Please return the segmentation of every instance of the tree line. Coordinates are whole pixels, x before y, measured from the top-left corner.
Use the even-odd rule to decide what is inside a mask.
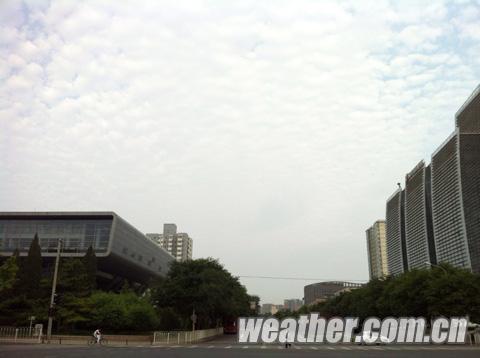
[[[90,247],[83,258],[61,258],[60,262],[54,313],[54,326],[57,332],[80,332],[100,328],[107,332],[115,333],[126,332],[144,332],[155,330],[192,329],[191,315],[194,311],[197,317],[196,328],[200,329],[221,326],[223,321],[252,313],[250,306],[251,297],[237,278],[233,276],[216,260],[210,258],[193,260],[185,262],[172,262],[168,274],[164,277],[153,280],[147,285],[138,287],[125,282],[121,290],[113,291],[97,286],[97,261],[94,250]],[[28,325],[30,316],[35,316],[35,323],[47,323],[53,275],[53,267],[42,262],[38,236],[36,234],[26,257],[21,257],[17,250],[0,267],[0,325],[10,325],[23,326]]]
[[[411,270],[397,276],[390,276],[384,279],[373,279],[360,288],[345,292],[319,303],[309,306],[304,306],[297,312],[280,311],[276,314],[277,318],[317,312],[326,317],[359,317],[361,321],[372,316],[383,318],[389,317],[424,317],[428,320],[441,316],[449,317],[460,316],[469,316],[471,322],[480,323],[480,275],[444,263],[431,269],[417,269]]]

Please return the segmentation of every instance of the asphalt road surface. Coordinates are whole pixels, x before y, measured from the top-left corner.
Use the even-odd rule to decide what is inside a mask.
[[[437,346],[433,345],[411,346],[390,345],[382,346],[334,345],[295,345],[287,349],[280,345],[252,345],[238,344],[235,336],[224,336],[212,341],[190,345],[140,346],[80,346],[58,345],[0,345],[0,357],[17,358],[41,358],[86,357],[91,358],[110,357],[121,358],[132,357],[136,358],[157,357],[165,358],[196,357],[210,357],[214,358],[233,357],[260,357],[264,358],[273,357],[361,357],[419,357],[448,357],[459,358],[480,357],[480,346]]]

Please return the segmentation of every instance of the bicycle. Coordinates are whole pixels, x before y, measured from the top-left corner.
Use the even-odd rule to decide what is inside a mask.
[[[105,338],[101,337],[99,341],[97,343],[97,338],[93,337],[91,337],[88,342],[88,345],[91,346],[98,344],[99,345],[105,345],[107,344],[107,340]]]

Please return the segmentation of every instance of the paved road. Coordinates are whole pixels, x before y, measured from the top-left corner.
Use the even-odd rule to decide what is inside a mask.
[[[480,346],[473,347],[467,346],[436,346],[432,345],[416,346],[400,346],[396,345],[382,346],[332,345],[295,345],[287,350],[282,345],[251,345],[237,344],[235,336],[224,336],[212,341],[194,345],[142,346],[116,347],[109,346],[101,347],[54,345],[0,345],[0,357],[17,358],[54,358],[73,357],[77,358],[84,357],[93,358],[110,357],[121,358],[132,357],[136,358],[157,357],[174,358],[187,357],[210,357],[214,358],[233,357],[242,357],[247,358],[258,357],[262,358],[275,357],[333,357],[349,357],[353,358],[374,357],[382,358],[387,357],[413,357],[424,358],[429,357],[452,358],[465,357],[480,357]]]

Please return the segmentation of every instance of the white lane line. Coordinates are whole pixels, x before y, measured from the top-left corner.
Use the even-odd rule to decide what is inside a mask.
[[[212,345],[210,346],[206,347],[208,348],[214,348],[214,346]]]
[[[226,346],[223,348],[228,349],[232,348],[232,346]]]
[[[329,346],[325,347],[330,350],[334,350],[335,348]]]
[[[248,349],[250,347],[248,346],[243,346],[240,348],[244,349]]]
[[[293,346],[293,348],[298,350],[303,348],[300,348],[302,347],[297,346]]]
[[[314,350],[318,350],[318,348],[314,346],[311,346],[310,349]]]
[[[263,345],[262,344],[261,349],[266,349],[268,347]]]
[[[351,350],[351,348],[347,347],[341,347],[341,349],[346,350]]]
[[[197,345],[192,345],[194,346],[189,346],[189,348],[196,348],[199,346]]]

